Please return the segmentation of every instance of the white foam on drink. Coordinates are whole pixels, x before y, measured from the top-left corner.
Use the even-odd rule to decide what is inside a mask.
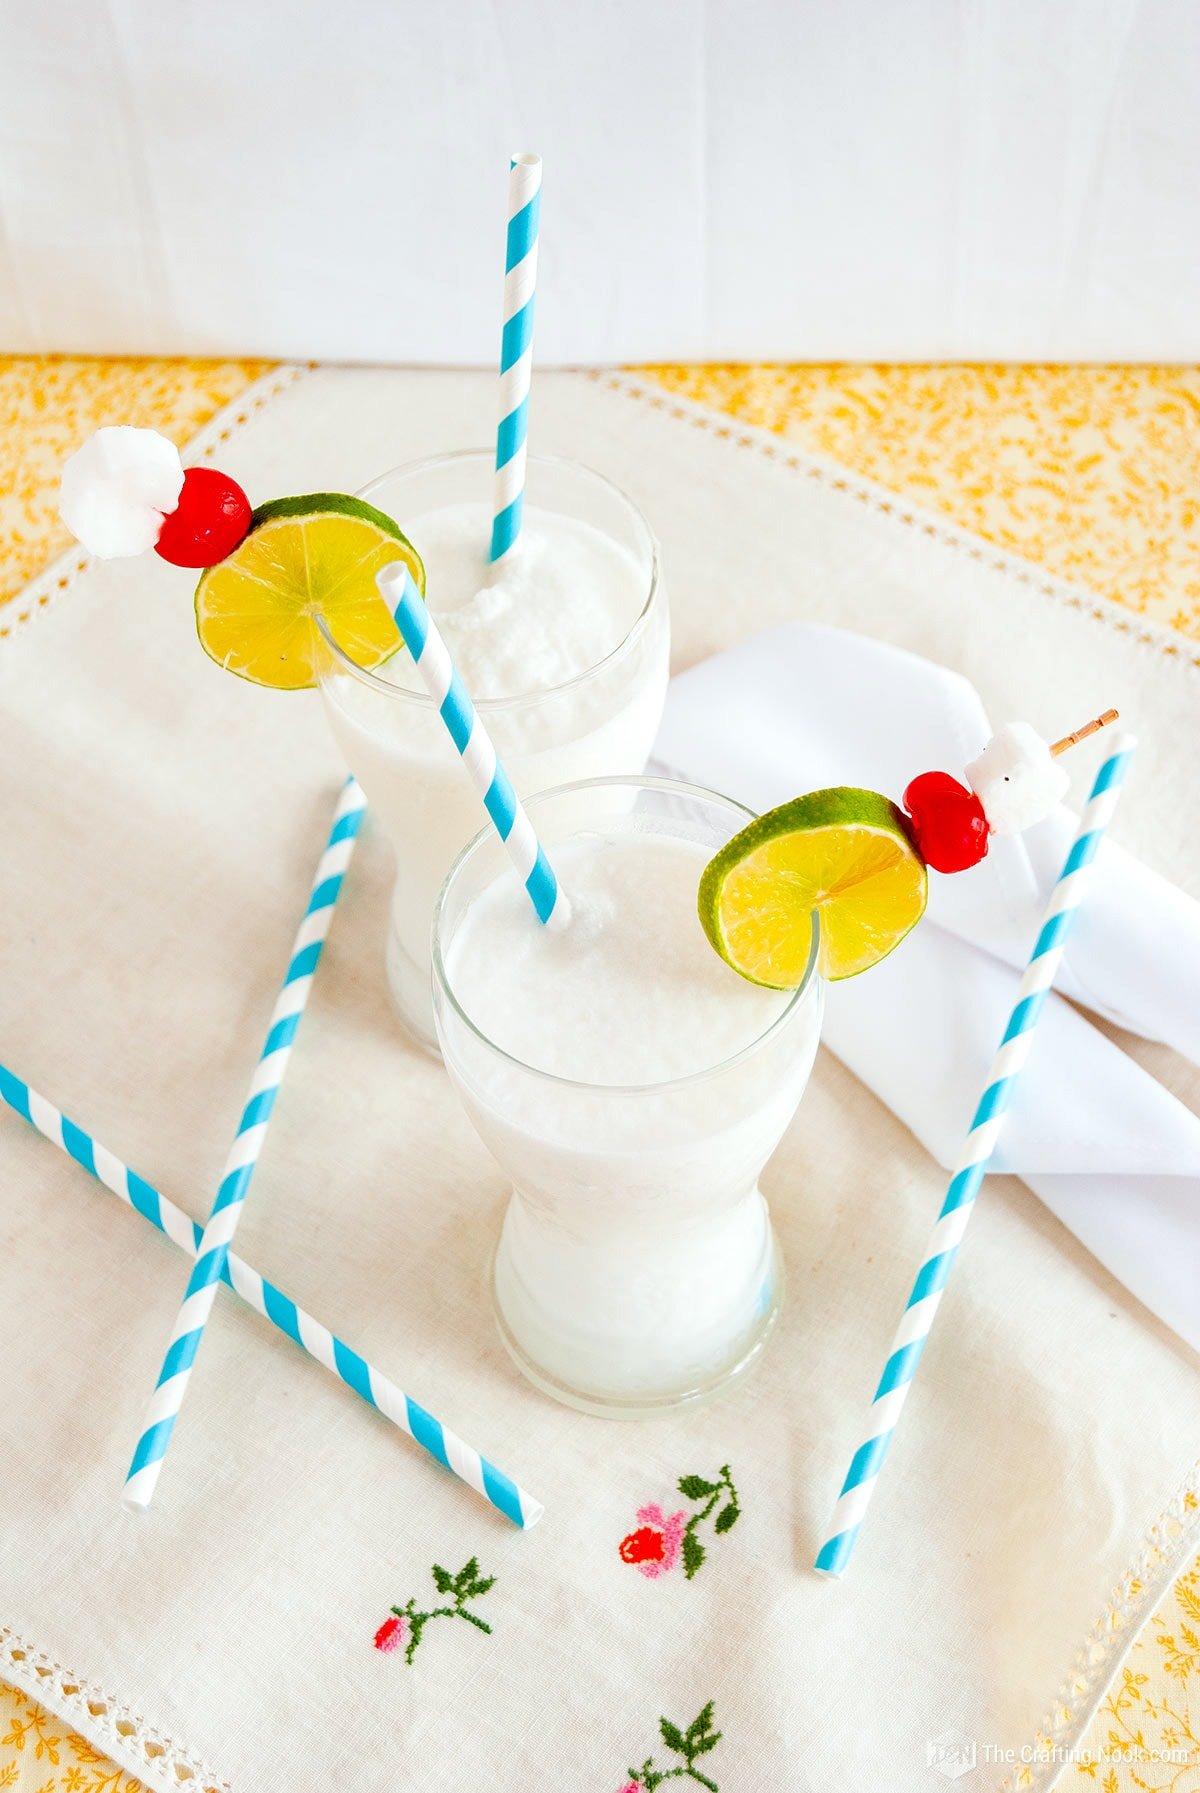
[[[439,508],[401,522],[426,566],[426,597],[463,681],[473,698],[503,698],[556,688],[590,669],[621,645],[648,598],[645,573],[633,555],[606,533],[583,521],[552,511],[527,506],[518,545],[495,566],[486,558],[492,521],[486,505],[465,503]],[[382,669],[384,677],[409,689],[420,689],[408,657],[399,654]]]
[[[571,905],[571,922],[562,932],[539,926],[516,879],[501,876],[473,901],[453,933],[447,961],[448,979],[461,1006],[480,1030],[511,1056],[535,1068],[578,1082],[606,1085],[646,1085],[678,1079],[718,1065],[755,1041],[787,1006],[791,993],[768,991],[741,978],[718,957],[702,931],[697,912],[697,889],[707,855],[698,845],[675,836],[577,836],[551,850],[555,869]]]

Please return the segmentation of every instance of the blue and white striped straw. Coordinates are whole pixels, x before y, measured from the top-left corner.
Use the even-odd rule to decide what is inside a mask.
[[[542,163],[538,155],[522,154],[511,158],[508,185],[506,252],[500,368],[500,414],[497,437],[493,524],[490,557],[495,563],[513,548],[522,527],[534,315]]]
[[[239,1297],[458,1477],[518,1526],[528,1529],[542,1516],[543,1506],[362,1357],[232,1251],[228,1252],[220,1277]],[[203,1237],[202,1227],[6,1067],[0,1064],[0,1098],[55,1146],[63,1150],[96,1179],[194,1259],[198,1255]]]
[[[1051,897],[1008,1022],[876,1392],[860,1444],[853,1457],[832,1516],[828,1536],[815,1561],[817,1571],[838,1578],[849,1565],[857,1539],[947,1281],[1014,1092],[1030,1050],[1033,1034],[1062,957],[1064,946],[1089,883],[1096,854],[1114,810],[1136,745],[1132,735],[1118,736],[1097,775],[1076,836]]]
[[[132,1508],[148,1508],[186,1391],[198,1349],[258,1159],[362,819],[366,797],[353,779],[348,779],[339,795],[328,840],[315,874],[309,903],[298,929],[288,968],[209,1217],[204,1227],[195,1262],[125,1483],[124,1502]]]
[[[462,682],[453,665],[449,652],[405,563],[396,560],[377,574],[377,585],[410,652],[427,691],[438,711],[526,890],[540,921],[558,926],[568,920],[568,906],[546,854]]]

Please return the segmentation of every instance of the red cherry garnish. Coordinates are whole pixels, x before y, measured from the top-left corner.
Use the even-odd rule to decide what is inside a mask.
[[[187,468],[177,508],[166,516],[154,550],[167,561],[181,567],[206,568],[216,564],[234,550],[249,532],[252,514],[250,503],[241,487],[227,475],[212,467]]]
[[[928,865],[939,872],[952,873],[967,869],[981,861],[988,851],[989,828],[982,804],[974,793],[945,772],[933,771],[918,775],[904,791],[903,803],[911,818],[918,846]]]

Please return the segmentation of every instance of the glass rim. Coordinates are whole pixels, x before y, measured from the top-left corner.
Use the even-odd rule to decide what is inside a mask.
[[[641,509],[623,489],[605,475],[569,457],[529,453],[527,464],[565,469],[582,474],[615,495],[632,514],[645,536],[650,560],[648,593],[639,613],[620,641],[603,657],[562,683],[501,697],[473,698],[474,708],[486,717],[568,694],[596,676],[618,659],[645,633],[661,589],[659,542]],[[314,625],[339,668],[385,697],[427,709],[436,707],[425,689],[413,690],[394,684],[355,662],[335,640],[322,613],[315,612]],[[489,447],[450,451],[393,467],[358,489],[355,496],[368,501],[374,490],[397,476],[415,475],[444,466],[480,459],[490,463],[495,452]]]
[[[663,1093],[693,1085],[737,1067],[764,1047],[790,1020],[814,983],[819,987],[818,959],[820,944],[819,913],[812,910],[810,947],[802,982],[791,991],[788,1002],[766,1027],[738,1050],[713,1064],[682,1075],[646,1083],[624,1084],[594,1083],[543,1070],[503,1048],[472,1019],[452,987],[442,951],[442,919],[451,889],[469,861],[490,841],[502,846],[489,822],[460,850],[442,883],[433,909],[432,930],[432,977],[460,1021],[491,1054],[528,1075],[555,1086],[607,1096],[643,1096]],[[750,822],[757,819],[755,812],[723,793],[684,781],[637,774],[582,779],[551,787],[524,800],[530,811],[549,800],[589,790],[631,787],[715,803]],[[728,965],[730,977],[740,975]]]

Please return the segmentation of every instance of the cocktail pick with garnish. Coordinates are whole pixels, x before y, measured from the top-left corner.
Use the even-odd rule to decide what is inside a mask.
[[[91,552],[101,559],[132,557],[153,549],[169,562],[184,567],[205,568],[226,557],[246,537],[252,522],[251,504],[240,486],[231,477],[211,467],[184,468],[175,445],[154,430],[123,425],[100,428],[65,464],[61,478],[60,514],[73,535]]]
[[[965,767],[966,786],[940,770],[919,775],[906,788],[903,801],[925,860],[933,869],[946,873],[969,869],[987,854],[989,835],[1021,833],[1045,818],[1064,797],[1069,780],[1056,759],[1071,747],[1118,719],[1118,711],[1111,709],[1050,745],[1026,722],[1005,724],[989,741],[980,755]]]
[[[986,856],[990,833],[1009,834],[1031,827],[1049,814],[1065,793],[1068,778],[1055,761],[1070,747],[1118,718],[1110,709],[1075,732],[1049,745],[1026,723],[1011,723],[998,731],[965,770],[967,785],[942,770],[920,774],[904,790],[904,810],[878,792],[845,786],[809,793],[762,815],[733,838],[704,870],[699,889],[699,917],[714,948],[742,977],[773,988],[795,988],[805,975],[811,912],[821,914],[821,974],[836,981],[872,968],[898,946],[925,913],[928,889],[927,867],[944,874],[967,870]]]
[[[248,525],[216,563],[190,562],[204,567],[195,598],[198,634],[210,658],[247,679],[279,688],[305,688],[315,684],[316,616],[321,615],[340,646],[362,667],[376,667],[408,642],[413,660],[542,922],[562,926],[569,912],[553,870],[424,604],[424,565],[393,520],[359,499],[343,494],[316,494],[272,501],[251,512],[243,496]],[[216,494],[234,483],[214,471],[213,511],[201,513],[205,488],[189,511],[188,482],[175,447],[154,431],[119,427],[98,431],[64,468],[61,513],[86,548],[103,556],[135,555],[163,545],[215,543],[224,517]]]
[[[320,493],[272,500],[253,509],[241,488],[226,474],[212,467],[183,469],[176,446],[153,430],[116,426],[97,431],[63,467],[59,514],[84,547],[103,559],[154,552],[177,565],[202,569],[195,593],[196,630],[206,653],[224,669],[250,681],[278,689],[309,689],[317,683],[318,614],[342,649],[361,667],[372,671],[398,651],[401,641],[375,587],[375,573],[401,560],[423,591],[425,574],[419,556],[390,517],[350,494]]]

